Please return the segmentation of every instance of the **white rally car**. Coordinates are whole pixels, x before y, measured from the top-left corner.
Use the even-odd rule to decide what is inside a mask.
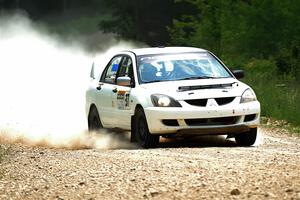
[[[237,79],[243,77],[243,72],[239,70],[231,72],[216,56],[209,51],[197,48],[178,47],[147,48],[124,51],[115,54],[98,77],[95,77],[92,69],[91,75],[92,81],[86,93],[86,108],[89,130],[97,130],[101,128],[116,128],[124,130],[131,130],[131,140],[138,143],[144,148],[154,147],[158,144],[160,136],[178,136],[182,137],[213,134],[234,137],[238,145],[249,146],[255,143],[260,116],[260,104],[257,100],[255,94],[251,88]]]

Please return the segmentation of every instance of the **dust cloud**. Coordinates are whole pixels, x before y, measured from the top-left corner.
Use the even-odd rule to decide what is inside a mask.
[[[47,146],[57,148],[79,149],[84,148],[100,148],[104,149],[115,148],[126,148],[130,146],[127,142],[122,141],[118,136],[112,136],[109,132],[97,133],[88,133],[87,128],[87,122],[85,114],[85,91],[88,85],[90,79],[89,75],[94,56],[101,63],[106,56],[112,52],[120,49],[129,48],[129,44],[120,43],[97,55],[90,55],[81,48],[80,44],[75,42],[67,43],[57,35],[49,34],[45,27],[32,23],[26,16],[18,14],[11,16],[0,16],[0,131],[0,142],[5,143],[12,143],[19,142],[35,146]],[[102,69],[97,68],[97,73]]]

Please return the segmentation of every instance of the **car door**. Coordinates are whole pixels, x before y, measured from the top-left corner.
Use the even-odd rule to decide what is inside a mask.
[[[122,59],[122,55],[116,55],[118,56],[113,57],[106,67],[101,76],[98,87],[97,86],[96,102],[100,118],[103,125],[108,128],[110,127],[114,127],[116,123],[116,119],[113,112],[112,95],[116,88],[116,75],[120,64]]]
[[[133,63],[131,57],[127,55],[124,55],[123,59],[118,72],[117,74],[117,78],[120,77],[129,77],[131,80],[131,84],[132,85],[128,86],[115,85],[115,89],[112,95],[113,107],[113,112],[115,117],[116,127],[124,129],[130,129],[131,122],[132,108],[133,106],[131,105],[130,96],[131,91],[135,84],[134,80]]]

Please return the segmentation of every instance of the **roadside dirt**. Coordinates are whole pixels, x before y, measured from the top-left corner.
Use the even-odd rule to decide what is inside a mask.
[[[42,147],[33,147],[20,144],[12,144],[0,145],[5,149],[9,149],[9,154],[1,161],[0,172],[0,199],[131,199],[296,199],[300,199],[300,139],[292,136],[282,135],[279,130],[261,129],[263,140],[259,145],[248,148],[237,147],[233,141],[226,140],[222,137],[206,137],[191,141],[162,141],[159,148],[147,150],[139,149],[100,149],[78,150],[55,149]]]

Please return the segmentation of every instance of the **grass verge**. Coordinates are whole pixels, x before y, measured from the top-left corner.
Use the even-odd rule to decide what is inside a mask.
[[[261,126],[265,128],[272,128],[281,129],[285,131],[285,133],[289,134],[290,135],[300,137],[300,126],[297,126],[287,122],[288,121],[282,120],[275,120],[271,118],[263,117],[261,117]]]
[[[274,119],[278,123],[285,128],[293,132],[300,134],[300,102],[300,84],[295,80],[291,77],[278,74],[274,61],[270,60],[254,60],[246,65],[245,69],[246,73],[246,77],[244,81],[251,86],[254,90],[261,104],[261,115],[267,117]]]

